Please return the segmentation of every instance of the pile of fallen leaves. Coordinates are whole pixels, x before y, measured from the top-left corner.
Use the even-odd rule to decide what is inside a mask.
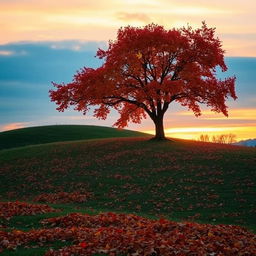
[[[84,193],[74,192],[70,193],[66,192],[60,192],[58,193],[45,193],[38,196],[34,199],[35,202],[39,202],[56,203],[68,203],[72,202],[79,203],[85,202],[90,198],[92,198],[92,193],[88,192]]]
[[[0,246],[4,249],[15,249],[18,245],[27,246],[32,242],[35,242],[42,246],[45,242],[51,242],[59,240],[64,241],[71,241],[73,245],[64,247],[58,250],[50,249],[44,256],[92,255],[96,253],[104,253],[110,255],[160,255],[164,256],[175,255],[196,255],[201,256],[206,255],[210,256],[219,255],[244,255],[248,256],[256,255],[256,236],[245,229],[237,226],[229,225],[217,225],[190,223],[178,223],[163,219],[156,220],[152,220],[129,214],[104,213],[93,216],[75,213],[66,216],[47,219],[40,222],[50,228],[41,229],[25,232],[17,230],[10,232],[0,231]]]
[[[0,218],[9,219],[13,216],[24,215],[31,215],[42,214],[50,212],[55,212],[56,210],[47,205],[43,204],[31,204],[24,202],[16,201],[14,202],[0,202]]]

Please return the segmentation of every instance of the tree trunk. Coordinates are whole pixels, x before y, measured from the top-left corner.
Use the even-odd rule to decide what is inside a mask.
[[[155,137],[152,139],[157,140],[166,140],[166,139],[164,131],[163,120],[163,116],[158,116],[154,121],[153,119],[155,126]]]

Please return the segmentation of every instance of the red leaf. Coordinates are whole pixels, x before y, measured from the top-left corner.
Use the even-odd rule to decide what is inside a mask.
[[[86,248],[88,246],[86,242],[82,241],[84,242],[82,242],[78,245],[83,248]]]

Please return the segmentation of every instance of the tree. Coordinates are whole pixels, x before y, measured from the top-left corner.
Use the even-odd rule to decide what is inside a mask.
[[[236,135],[234,134],[228,133],[230,134],[224,134],[218,135],[212,139],[213,142],[218,143],[227,144],[231,144],[236,142]]]
[[[200,134],[199,141],[206,142],[210,142],[210,139],[208,135],[206,134],[207,135],[202,134],[201,136]]]
[[[189,26],[185,28],[165,30],[162,25],[150,24],[142,28],[129,26],[118,29],[117,40],[109,42],[108,50],[98,49],[96,56],[104,61],[102,66],[95,69],[85,67],[75,74],[72,82],[67,84],[53,84],[58,90],[50,90],[50,99],[58,105],[57,110],[63,111],[70,106],[86,115],[91,106],[95,106],[94,117],[105,120],[112,107],[119,112],[120,117],[114,125],[120,128],[127,126],[128,122],[140,123],[147,114],[155,124],[155,139],[165,139],[163,120],[166,112],[171,102],[178,102],[192,110],[196,116],[201,115],[200,104],[205,104],[210,107],[212,111],[221,112],[228,117],[227,107],[225,101],[230,96],[236,100],[235,88],[235,77],[230,77],[220,81],[216,76],[216,68],[220,67],[223,72],[227,70],[224,60],[224,52],[221,47],[221,41],[215,37],[215,28],[208,28],[204,21],[201,28],[193,29]]]
[[[206,134],[205,136],[204,134],[200,135],[199,140],[199,141],[206,142],[220,143],[225,144],[231,144],[236,142],[236,135],[231,133],[228,134],[224,134],[216,135],[217,136],[213,135],[210,140],[210,137]]]

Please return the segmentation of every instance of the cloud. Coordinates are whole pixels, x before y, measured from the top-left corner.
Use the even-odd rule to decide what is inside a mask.
[[[6,50],[0,50],[0,55],[3,56],[9,56],[14,54],[14,52]]]
[[[98,1],[84,0],[62,0],[60,5],[59,1],[12,0],[0,0],[1,31],[5,36],[0,38],[0,43],[14,42],[23,40],[36,41],[86,40],[107,40],[115,38],[117,29],[122,26],[130,25],[139,26],[152,22],[163,25],[168,28],[184,26],[188,23],[194,27],[200,26],[202,20],[206,20],[207,24],[213,27],[217,27],[217,34],[223,35],[223,44],[229,56],[256,56],[256,52],[255,48],[256,40],[254,36],[249,34],[255,34],[255,14],[256,2],[252,0],[246,2],[242,1],[220,0],[213,1],[195,0],[186,0],[182,1],[176,0],[102,0]],[[72,50],[79,50],[79,46],[75,46]],[[230,35],[236,33],[238,37]]]
[[[223,39],[240,39],[245,40],[243,39],[252,40],[256,40],[256,33],[238,33],[240,31],[238,31],[235,33],[222,33],[221,36]]]
[[[202,114],[200,118],[208,120],[234,120],[253,121],[256,123],[256,108],[245,108],[235,109],[231,108],[229,112],[229,116],[228,118],[219,113],[215,113],[211,111],[207,111],[207,110],[202,111]],[[193,112],[183,111],[182,112],[178,112],[177,115],[186,116],[193,116]]]
[[[99,66],[102,61],[94,57],[98,47],[104,47],[104,42],[90,42],[70,41],[52,42],[26,42],[6,44],[0,46],[0,51],[9,51],[13,53],[11,56],[0,55],[0,115],[1,117],[0,124],[16,123],[38,121],[42,118],[58,113],[54,104],[50,102],[48,91],[52,88],[51,80],[58,83],[71,81],[75,72],[84,66],[95,67]],[[79,45],[79,50],[73,48]],[[28,54],[16,54],[25,52]],[[51,47],[55,44],[55,48]]]
[[[5,57],[12,56],[23,56],[28,54],[27,52],[23,50],[21,51],[16,52],[16,51],[5,50],[0,50],[0,56],[7,56]],[[0,48],[1,49],[1,45]]]
[[[67,50],[85,52],[92,52],[97,53],[95,52],[99,49],[97,48],[106,48],[107,46],[107,42],[105,41],[89,41],[71,40],[64,40],[66,41],[62,41],[46,42],[42,43],[43,45],[50,46],[51,49],[58,50]]]
[[[107,43],[99,41],[81,42],[83,41],[67,41],[57,42],[52,41],[48,42],[23,42],[0,45],[0,51],[13,53],[9,55],[0,55],[0,81],[15,81],[39,84],[42,83],[51,83],[51,81],[66,82],[72,80],[73,74],[78,70],[84,66],[96,67],[100,65],[101,61],[95,57],[96,52],[99,47],[105,48]]]
[[[120,12],[118,13],[117,14],[117,18],[121,20],[126,22],[133,21],[138,21],[144,23],[149,23],[151,19],[150,18],[148,15],[141,13],[130,13],[124,12]]]
[[[5,131],[17,129],[22,128],[29,126],[29,122],[15,122],[17,123],[13,123],[5,124],[0,126],[0,131]]]

